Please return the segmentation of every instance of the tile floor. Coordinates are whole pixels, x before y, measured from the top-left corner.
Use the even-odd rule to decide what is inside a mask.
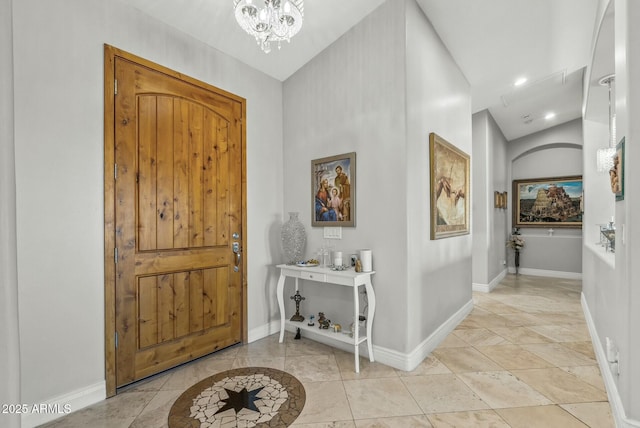
[[[411,372],[405,372],[361,358],[361,374],[353,373],[353,355],[304,338],[296,341],[288,334],[284,344],[279,344],[277,334],[247,345],[230,348],[133,385],[114,397],[51,422],[45,427],[164,427],[172,404],[184,390],[199,381],[220,371],[249,366],[271,367],[291,373],[303,383],[306,391],[306,405],[293,427],[306,428],[337,427],[341,428],[388,427],[496,427],[528,428],[543,427],[614,427],[609,404],[580,304],[581,281],[509,275],[490,293],[473,293],[474,310],[421,365]]]

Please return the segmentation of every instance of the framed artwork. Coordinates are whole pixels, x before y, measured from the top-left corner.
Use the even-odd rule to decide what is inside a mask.
[[[434,133],[430,133],[429,139],[430,147],[430,163],[431,239],[433,240],[468,234],[470,230],[469,222],[470,196],[470,156]]]
[[[616,147],[616,152],[613,158],[614,164],[610,171],[609,170],[612,191],[615,195],[616,201],[624,200],[624,190],[625,185],[624,174],[625,150],[625,138],[624,137]]]
[[[311,161],[312,221],[312,226],[327,227],[355,227],[356,199],[356,152],[318,159]]]
[[[541,178],[518,180],[513,180],[513,227],[542,227],[546,228],[553,227],[582,228],[582,211],[583,185],[582,176],[568,176],[564,177]]]

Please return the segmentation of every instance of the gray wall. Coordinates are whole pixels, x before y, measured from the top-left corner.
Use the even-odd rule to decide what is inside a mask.
[[[510,162],[511,180],[579,175],[583,174],[583,152],[582,119],[577,119],[543,131],[511,141],[508,146],[508,158]],[[537,273],[574,276],[579,278],[582,271],[582,230],[555,228],[551,237],[547,228],[522,228],[521,232],[526,241],[525,247],[521,253],[520,264],[523,273]],[[511,268],[514,264],[513,252],[509,251],[508,263]],[[511,219],[513,204],[509,204],[509,218]],[[508,193],[513,197],[513,190]]]
[[[12,0],[0,0],[0,124],[0,195],[0,255],[0,340],[3,344],[0,349],[0,404],[20,403],[20,360],[18,324],[18,299],[16,245],[16,212],[14,122],[13,106],[14,102],[13,75]],[[0,425],[7,427],[18,427],[20,422],[20,414],[4,414],[0,415]]]
[[[24,0],[13,4],[15,85],[15,142],[16,150],[18,259],[22,402],[39,403],[56,399],[64,394],[91,395],[91,400],[104,395],[103,156],[103,44],[107,43],[247,98],[248,286],[248,324],[250,337],[261,337],[267,333],[270,320],[278,315],[275,299],[275,272],[271,266],[280,259],[272,243],[274,224],[280,224],[282,215],[282,83],[275,80],[117,1],[85,0],[52,1]]]
[[[405,360],[437,328],[471,299],[471,236],[429,241],[429,177],[428,132],[436,132],[471,155],[471,123],[469,86],[426,18],[413,0],[391,0],[381,6],[285,82],[284,89],[285,123],[285,211],[299,211],[308,232],[307,254],[311,256],[322,243],[322,228],[311,228],[310,163],[312,159],[353,151],[357,152],[357,228],[343,228],[343,239],[334,242],[336,248],[348,252],[364,247],[373,249],[374,285],[378,302],[373,337],[374,346],[400,355]],[[329,318],[349,318],[352,298],[350,291],[302,283],[308,314],[323,310]]]
[[[429,133],[434,132],[466,153],[473,159],[471,116],[471,100],[469,84],[426,17],[414,0],[406,0],[407,35],[406,86],[407,125],[406,148],[406,172],[404,178],[406,185],[406,216],[408,228],[399,252],[406,248],[408,300],[393,309],[401,314],[406,303],[408,309],[407,322],[408,340],[404,347],[405,351],[412,352],[419,348],[424,356],[435,343],[427,343],[432,334],[464,306],[471,302],[471,251],[472,235],[467,235],[437,240],[430,240],[430,218]],[[398,335],[398,328],[389,332]],[[470,226],[474,219],[470,213]],[[402,165],[398,165],[398,171],[402,171]],[[389,265],[389,270],[398,270]]]
[[[505,192],[511,195],[511,187],[507,177],[507,141],[488,110],[484,110],[473,115],[473,144],[474,148],[473,167],[473,281],[475,289],[489,291],[500,279],[505,274],[507,254],[505,244],[507,240],[509,223],[507,210],[495,208],[494,197],[494,191]]]

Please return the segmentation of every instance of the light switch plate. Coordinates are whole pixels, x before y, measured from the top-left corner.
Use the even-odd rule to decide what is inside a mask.
[[[323,236],[326,239],[342,239],[342,227],[324,227]]]

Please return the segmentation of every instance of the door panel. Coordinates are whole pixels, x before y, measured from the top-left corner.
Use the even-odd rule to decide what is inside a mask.
[[[115,160],[118,172],[115,188],[115,238],[118,254],[116,269],[115,316],[118,345],[116,352],[116,385],[121,386],[242,340],[242,268],[237,266],[230,235],[242,232],[242,104],[237,100],[121,58],[115,58],[118,93],[115,99]]]

